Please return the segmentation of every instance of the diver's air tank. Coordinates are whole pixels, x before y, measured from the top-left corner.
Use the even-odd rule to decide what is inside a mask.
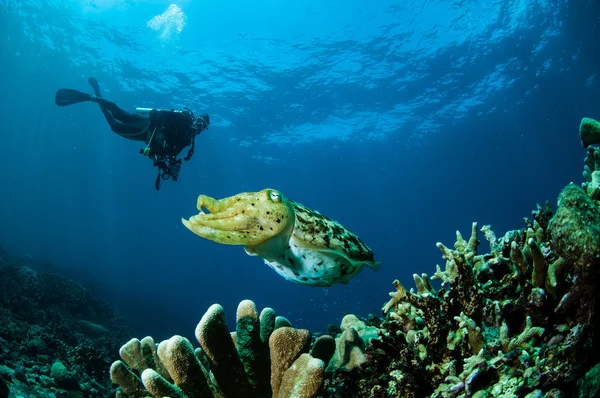
[[[155,108],[147,108],[137,107],[136,110],[136,114],[137,114],[146,118],[149,118],[149,113]]]

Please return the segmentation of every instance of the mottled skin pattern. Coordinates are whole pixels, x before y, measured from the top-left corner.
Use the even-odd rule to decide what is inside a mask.
[[[219,200],[203,195],[199,195],[197,208],[201,213],[182,221],[186,227],[199,236],[224,244],[243,245],[249,255],[261,257],[266,263],[287,280],[297,283],[313,286],[330,286],[334,284],[346,283],[367,265],[376,271],[379,264],[374,261],[373,252],[354,234],[335,221],[301,204],[285,198],[280,192],[272,189],[265,189],[258,192],[247,192]],[[204,206],[210,213],[206,214],[201,210]]]

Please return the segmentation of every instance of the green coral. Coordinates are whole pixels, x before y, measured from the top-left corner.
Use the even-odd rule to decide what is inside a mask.
[[[577,389],[577,398],[590,398],[599,396],[600,392],[600,363],[598,363],[586,373],[584,377],[578,382]]]
[[[553,247],[557,254],[570,262],[575,268],[575,274],[581,277],[588,275],[591,267],[598,263],[600,256],[600,209],[593,200],[580,188],[573,184],[569,184],[560,194],[558,200],[558,208],[555,216],[550,223],[549,228]]]
[[[465,328],[467,332],[469,346],[474,354],[476,354],[481,351],[485,343],[484,337],[480,327],[476,325],[475,321],[474,321],[462,312],[461,312],[460,316],[454,318],[458,323],[459,328]]]
[[[600,122],[590,118],[583,118],[580,124],[579,131],[581,141],[582,145],[586,148],[591,145],[600,144]]]
[[[556,295],[556,289],[558,285],[558,276],[561,272],[563,268],[568,265],[568,261],[561,257],[552,262],[548,267],[547,276],[545,284],[546,290],[550,293],[555,297]]]
[[[546,278],[547,266],[544,256],[534,238],[528,238],[528,244],[529,252],[533,260],[532,281],[534,286],[541,288],[544,287]]]
[[[540,327],[533,327],[531,317],[527,317],[525,326],[522,332],[509,343],[507,348],[507,352],[511,351],[518,347],[519,347],[526,351],[532,347],[529,343],[537,337],[541,337],[544,332],[544,328]]]
[[[582,187],[587,194],[594,200],[600,200],[600,152],[596,146],[589,146],[587,155],[585,160],[585,164],[583,174],[584,182],[582,183]]]

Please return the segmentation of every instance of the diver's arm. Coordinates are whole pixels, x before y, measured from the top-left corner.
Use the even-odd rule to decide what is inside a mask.
[[[189,161],[194,154],[195,152],[195,135],[194,138],[192,138],[191,146],[186,155],[184,158],[185,161]]]

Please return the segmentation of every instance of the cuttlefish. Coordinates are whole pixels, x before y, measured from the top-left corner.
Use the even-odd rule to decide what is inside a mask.
[[[243,245],[247,255],[260,257],[279,274],[289,281],[310,286],[331,286],[335,284],[345,284],[367,265],[374,270],[379,269],[379,263],[374,261],[374,253],[357,236],[337,222],[299,203],[287,198],[275,189],[265,189],[258,192],[246,192],[218,200],[205,195],[199,195],[197,203],[199,214],[182,221],[189,230],[202,237],[221,244]]]

